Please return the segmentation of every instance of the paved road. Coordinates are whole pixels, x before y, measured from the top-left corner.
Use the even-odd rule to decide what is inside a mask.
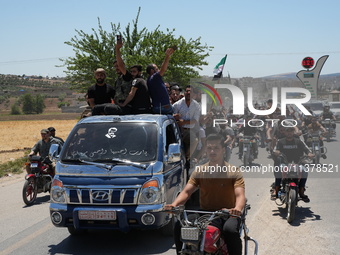
[[[248,200],[252,207],[248,215],[247,221],[251,236],[258,240],[260,247],[260,254],[321,254],[326,255],[339,254],[340,246],[340,217],[338,211],[340,207],[340,185],[338,185],[340,173],[332,174],[323,174],[311,173],[307,183],[307,193],[312,201],[307,204],[300,202],[296,212],[296,218],[292,224],[288,224],[285,218],[285,211],[270,200],[269,188],[273,180],[272,173],[252,175],[245,173],[246,183],[246,193]],[[172,238],[163,236],[156,231],[145,232],[137,231],[126,234],[110,231],[90,231],[88,235],[77,237],[70,236],[67,230],[63,228],[56,228],[50,223],[48,208],[49,197],[39,194],[38,203],[30,207],[25,206],[21,197],[21,192],[24,181],[22,176],[18,176],[9,181],[0,181],[0,254],[30,255],[41,254],[136,254],[175,254]],[[337,140],[325,144],[328,149],[328,159],[321,162],[340,166],[339,154],[340,144]],[[267,165],[272,163],[264,150],[260,148],[260,155],[255,164]],[[241,165],[234,150],[231,163]],[[340,128],[338,127],[338,133],[340,136]]]

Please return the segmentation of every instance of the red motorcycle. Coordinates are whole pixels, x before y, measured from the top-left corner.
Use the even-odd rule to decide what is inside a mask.
[[[25,176],[25,181],[22,194],[23,196],[23,200],[27,206],[31,205],[35,202],[38,193],[45,192],[49,192],[51,187],[52,180],[54,176],[53,171],[48,158],[43,159],[39,156],[29,156],[30,163],[26,163],[30,170],[30,173]]]
[[[166,212],[175,214],[175,217],[180,221],[181,227],[181,239],[183,243],[181,254],[186,255],[201,254],[228,255],[228,248],[221,234],[221,230],[214,226],[210,225],[213,220],[221,218],[226,219],[230,216],[228,210],[221,210],[213,212],[190,210],[185,210],[183,205]],[[244,254],[248,255],[248,241],[250,240],[254,242],[255,246],[254,254],[258,255],[258,244],[256,240],[248,236],[248,229],[245,223],[245,217],[251,206],[246,205],[242,215],[237,217],[241,217],[240,237],[244,232]],[[188,213],[190,213],[189,218]]]

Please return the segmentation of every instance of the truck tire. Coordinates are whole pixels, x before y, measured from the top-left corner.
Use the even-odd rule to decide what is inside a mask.
[[[87,229],[75,229],[74,226],[69,226],[67,227],[69,232],[72,236],[76,236],[83,235],[87,233]]]
[[[167,236],[173,236],[174,228],[176,220],[176,217],[172,216],[172,217],[168,224],[167,224],[162,227],[161,226],[160,232],[161,230],[162,235]]]

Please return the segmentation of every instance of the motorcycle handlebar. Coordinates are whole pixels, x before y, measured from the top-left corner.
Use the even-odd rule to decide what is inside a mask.
[[[237,215],[230,214],[229,210],[228,209],[224,209],[215,211],[208,211],[190,210],[185,210],[185,206],[176,206],[178,207],[173,207],[170,209],[163,209],[162,212],[170,213],[178,215],[182,213],[189,213],[208,214],[213,214],[217,216],[229,216],[241,218],[241,216]]]

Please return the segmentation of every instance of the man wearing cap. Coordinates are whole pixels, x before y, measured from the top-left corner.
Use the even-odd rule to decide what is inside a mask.
[[[105,83],[106,75],[106,71],[102,68],[98,68],[94,73],[96,81],[96,84],[91,86],[88,90],[87,94],[88,96],[88,103],[93,110],[95,106],[104,104],[111,103],[115,95],[115,91],[113,87]]]
[[[50,133],[48,129],[42,129],[40,133],[41,133],[41,135],[42,139],[37,142],[33,147],[31,150],[31,151],[28,156],[36,155],[39,154],[44,160],[48,155],[51,144],[60,144],[58,140],[57,140],[52,137],[50,137]],[[30,173],[30,168],[28,165],[26,168],[27,173]],[[54,171],[55,170],[51,167],[52,170]]]
[[[50,132],[50,136],[55,139],[60,141],[61,146],[62,145],[64,144],[64,140],[62,138],[58,137],[56,137],[56,129],[53,127],[49,127],[48,130]]]

